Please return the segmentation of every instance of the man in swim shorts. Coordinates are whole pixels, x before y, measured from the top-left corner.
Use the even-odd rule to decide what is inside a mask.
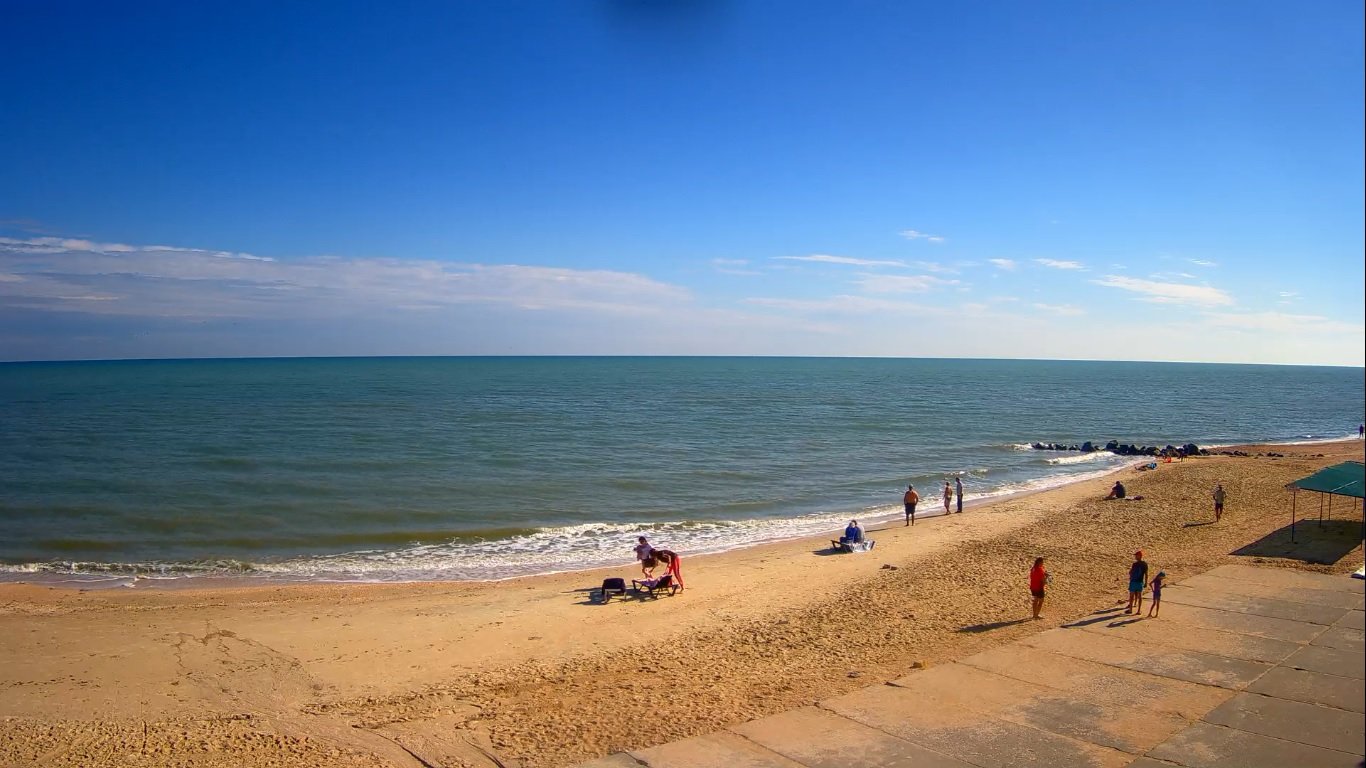
[[[1124,613],[1142,613],[1142,594],[1147,585],[1148,565],[1144,559],[1144,551],[1140,550],[1134,553],[1135,562],[1130,566],[1128,587],[1129,597],[1129,602]]]
[[[908,488],[903,497],[906,520],[906,526],[910,526],[914,524],[916,508],[920,498],[913,485],[908,485]]]

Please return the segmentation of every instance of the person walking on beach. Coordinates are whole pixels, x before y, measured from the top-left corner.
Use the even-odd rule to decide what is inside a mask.
[[[1044,568],[1045,557],[1037,557],[1029,573],[1029,582],[1032,599],[1032,619],[1037,620],[1042,619],[1041,610],[1045,600],[1045,587],[1051,579]]]
[[[914,524],[916,508],[920,498],[913,485],[908,485],[908,488],[903,497],[905,513],[906,526],[911,526]]]
[[[1148,564],[1144,559],[1144,552],[1140,550],[1134,553],[1135,562],[1129,568],[1129,582],[1128,587],[1129,601],[1124,614],[1142,614],[1142,593],[1147,586]]]
[[[944,482],[942,494],[943,494],[943,503],[946,515],[952,512],[951,507],[953,499],[954,490],[947,479]]]
[[[652,578],[652,573],[657,561],[654,555],[654,549],[649,543],[645,536],[639,536],[637,545],[634,549],[637,561],[641,562],[642,572],[646,578]]]
[[[1224,504],[1226,497],[1226,493],[1221,484],[1216,484],[1213,494],[1215,522],[1218,522],[1222,516],[1224,508]]]
[[[1164,571],[1159,571],[1153,579],[1151,583],[1151,606],[1147,617],[1157,617],[1160,613],[1160,606],[1161,594],[1166,575]]]
[[[955,488],[956,510],[960,514],[963,510],[963,485],[960,476],[955,476]]]

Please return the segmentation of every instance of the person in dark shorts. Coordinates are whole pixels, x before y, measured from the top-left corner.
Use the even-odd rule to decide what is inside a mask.
[[[920,498],[913,485],[908,485],[908,488],[903,497],[906,523],[906,527],[914,524],[916,508]]]
[[[1037,620],[1042,619],[1041,612],[1046,597],[1045,588],[1050,579],[1044,567],[1045,558],[1037,557],[1029,573],[1029,582],[1032,599],[1032,619]]]
[[[1128,586],[1129,602],[1124,613],[1128,614],[1133,613],[1141,614],[1142,608],[1142,594],[1148,583],[1148,564],[1144,559],[1144,552],[1140,550],[1134,553],[1135,562],[1129,568],[1129,582]]]
[[[1218,522],[1222,516],[1224,508],[1224,503],[1226,499],[1226,493],[1221,484],[1216,484],[1213,494],[1215,521]]]
[[[1157,617],[1160,613],[1160,607],[1161,593],[1165,582],[1166,574],[1160,570],[1151,583],[1151,606],[1147,617]]]

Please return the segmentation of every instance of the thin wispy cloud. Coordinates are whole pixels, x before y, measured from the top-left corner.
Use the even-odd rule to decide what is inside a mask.
[[[1140,300],[1154,303],[1177,304],[1212,307],[1233,305],[1235,301],[1225,291],[1213,287],[1181,283],[1161,282],[1108,274],[1104,279],[1090,281],[1095,284],[1127,291],[1138,294]]]
[[[1043,266],[1054,269],[1065,270],[1084,270],[1085,266],[1078,262],[1067,260],[1058,260],[1046,258],[1037,258],[1033,261]]]
[[[907,267],[904,262],[889,260],[873,260],[823,254],[814,254],[805,256],[786,256],[772,257],[777,260],[845,265],[869,267],[876,266]]]
[[[712,267],[718,272],[729,275],[750,276],[760,275],[761,271],[749,268],[749,260],[741,259],[716,258],[711,260]]]
[[[1189,263],[1199,266],[1209,268],[1218,266],[1217,262],[1209,260],[1195,259],[1188,259]]]
[[[917,261],[913,265],[932,273],[945,274],[959,274],[960,270],[956,267],[933,262]]]
[[[999,258],[992,258],[987,261],[999,269],[1006,271],[1013,271],[1018,268],[1017,262],[1011,259]]]
[[[234,318],[331,317],[378,310],[416,311],[471,304],[496,304],[528,310],[556,309],[628,314],[649,313],[692,300],[690,291],[633,273],[524,265],[458,264],[433,260],[322,257],[290,261],[201,249],[117,244],[47,238],[20,240],[0,239],[0,301],[12,308],[112,315],[175,318]]]
[[[751,305],[803,313],[824,314],[836,313],[861,314],[893,313],[922,315],[935,314],[942,314],[944,310],[937,308],[915,303],[864,296],[846,295],[837,295],[831,297],[816,299],[794,299],[775,297],[758,297],[746,299],[746,303]]]
[[[1156,273],[1149,275],[1150,279],[1161,282],[1177,280],[1193,280],[1198,278],[1195,275],[1182,272],[1166,272],[1162,273]]]
[[[1043,303],[1033,303],[1032,307],[1044,312],[1060,316],[1076,316],[1085,314],[1085,310],[1079,307],[1072,305],[1055,305]]]
[[[1359,335],[1366,331],[1366,326],[1360,323],[1345,322],[1315,315],[1304,315],[1279,312],[1231,313],[1207,312],[1203,316],[1210,324],[1221,327],[1246,331],[1282,334],[1350,334]]]
[[[913,275],[915,276],[869,274],[861,276],[855,283],[866,293],[923,293],[938,288],[959,285],[961,281],[941,278],[930,275]]]
[[[925,233],[912,229],[907,229],[898,233],[904,238],[911,240],[922,240],[936,244],[945,242],[946,238],[936,235]]]

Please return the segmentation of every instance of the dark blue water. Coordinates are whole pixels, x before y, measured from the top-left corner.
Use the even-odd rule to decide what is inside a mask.
[[[235,573],[266,577],[363,579],[488,578],[622,562],[636,533],[648,533],[678,551],[699,552],[841,528],[847,517],[892,513],[909,481],[931,502],[945,477],[961,473],[970,499],[1050,486],[1110,470],[1124,461],[1105,453],[1086,456],[1027,450],[1030,442],[1230,443],[1335,438],[1354,431],[1364,412],[1362,369],[1111,362],[770,358],[369,358],[99,362],[0,364],[0,560],[12,577],[38,572],[206,574]]]

